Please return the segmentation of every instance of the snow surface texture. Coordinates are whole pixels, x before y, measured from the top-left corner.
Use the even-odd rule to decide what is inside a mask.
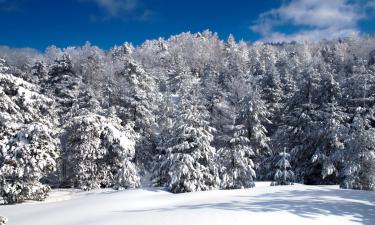
[[[270,183],[257,182],[254,189],[223,190],[178,194],[174,194],[156,189],[143,189],[120,191],[115,191],[107,189],[84,192],[72,189],[66,190],[62,189],[53,191],[45,203],[32,202],[16,205],[6,205],[0,206],[0,214],[9,218],[7,225],[98,225],[104,224],[109,225],[137,224],[168,225],[210,224],[221,225],[226,224],[230,225],[253,224],[277,224],[302,225],[316,224],[345,225],[358,224],[371,225],[375,224],[375,194],[371,192],[338,189],[338,186],[309,186],[296,184],[291,186],[277,186],[269,187]]]

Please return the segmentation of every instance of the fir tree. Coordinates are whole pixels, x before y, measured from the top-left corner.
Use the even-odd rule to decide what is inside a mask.
[[[4,199],[5,203],[15,203],[27,200],[42,200],[46,198],[50,189],[48,185],[43,185],[40,180],[56,169],[56,160],[58,156],[57,147],[56,143],[51,134],[51,131],[44,125],[37,123],[33,123],[20,128],[13,139],[4,145],[1,146],[0,157],[0,196]]]
[[[292,185],[294,181],[294,173],[292,172],[290,163],[287,158],[290,158],[290,154],[286,152],[284,148],[284,151],[279,153],[279,156],[277,160],[276,159],[275,168],[276,170],[274,176],[274,180],[271,184],[271,186],[284,185]]]
[[[250,141],[248,138],[247,129],[242,125],[231,125],[230,128],[231,135],[226,137],[228,143],[227,146],[220,149],[218,151],[219,162],[221,178],[221,187],[225,189],[229,189],[248,188],[255,186],[254,182],[256,175],[254,168],[254,164],[251,157],[254,157],[254,153],[250,146]]]
[[[351,127],[351,134],[346,144],[346,151],[343,158],[344,168],[342,172],[343,180],[340,186],[343,188],[366,190],[375,190],[375,145],[374,128],[370,126],[369,122],[368,111],[362,108],[358,108]]]
[[[0,179],[0,197],[6,203],[15,203],[27,200],[42,200],[48,195],[49,187],[41,182],[56,169],[56,161],[59,154],[54,129],[54,114],[51,108],[53,108],[53,101],[40,93],[39,87],[11,74],[0,72]],[[1,71],[9,72],[11,70],[1,69]]]
[[[207,112],[204,106],[198,104],[196,99],[189,99],[182,98],[176,123],[172,126],[172,137],[167,144],[158,157],[160,163],[155,176],[155,184],[166,186],[168,190],[175,193],[199,191],[209,190],[217,187],[219,182],[218,177],[218,171],[215,162],[215,150],[211,145],[213,138],[212,134],[213,130],[209,125],[207,118]]]
[[[121,121],[115,120],[112,123],[111,118],[106,119],[100,116],[93,114],[88,114],[75,117],[69,123],[66,128],[67,132],[67,147],[68,151],[64,152],[66,160],[65,168],[72,168],[66,172],[66,177],[64,182],[73,186],[86,190],[103,187],[113,187],[118,189],[123,188],[133,188],[141,186],[137,167],[134,162],[135,152],[135,142],[136,136],[131,125],[125,129],[123,129],[117,125]]]
[[[261,98],[259,92],[255,86],[241,101],[241,109],[239,115],[239,120],[244,125],[247,130],[248,137],[250,146],[253,150],[256,156],[255,158],[256,168],[261,161],[263,157],[270,153],[269,144],[270,139],[267,135],[268,132],[265,125],[270,123],[269,118],[269,113],[266,107],[265,103]]]

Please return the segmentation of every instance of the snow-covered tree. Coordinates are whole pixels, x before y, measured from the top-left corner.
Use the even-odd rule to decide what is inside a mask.
[[[65,181],[76,187],[81,188],[86,190],[96,188],[104,187],[129,188],[139,187],[140,185],[137,168],[134,163],[135,149],[135,135],[131,126],[124,129],[115,124],[119,124],[121,121],[113,121],[94,114],[75,116],[66,129],[67,143],[67,150],[64,154],[65,164]]]
[[[315,182],[321,176],[321,172],[317,169],[313,168],[312,157],[320,144],[321,116],[318,109],[319,97],[320,78],[316,69],[310,64],[302,74],[303,78],[300,83],[301,88],[290,98],[286,104],[286,110],[282,118],[283,122],[275,134],[274,141],[279,148],[285,148],[290,149],[291,159],[291,163],[298,165],[295,169],[296,177],[296,181],[311,182]]]
[[[37,168],[32,170],[41,171],[37,177],[31,172],[30,176],[18,174],[20,183],[26,188],[33,187],[38,193],[28,194],[26,189],[17,195],[7,194],[9,201],[42,198],[46,193],[43,188],[48,186],[74,186],[84,188],[113,187],[117,189],[139,187],[139,178],[155,169],[155,180],[157,184],[166,186],[175,192],[205,190],[218,187],[218,171],[223,179],[222,187],[229,188],[251,186],[253,176],[244,182],[245,177],[256,171],[258,179],[273,179],[273,159],[278,156],[278,149],[287,148],[296,181],[308,184],[336,184],[341,183],[342,187],[372,190],[372,176],[373,167],[371,135],[375,126],[374,112],[375,102],[375,37],[361,37],[315,42],[269,44],[260,42],[250,44],[243,41],[237,42],[231,34],[227,41],[220,40],[217,34],[209,31],[194,33],[187,32],[164,39],[150,40],[136,47],[126,43],[106,51],[88,43],[81,47],[69,47],[61,49],[51,45],[43,54],[32,50],[0,48],[0,69],[0,169],[5,170],[0,176],[4,185],[14,185],[4,177],[10,177],[9,162],[13,170],[21,171],[38,161],[38,154],[50,156],[51,162],[57,160],[57,169]],[[244,165],[254,163],[254,167],[232,167],[225,157],[231,157]],[[34,143],[26,138],[26,134],[36,140],[47,140],[48,144]],[[24,163],[15,163],[7,159],[20,156]],[[26,155],[17,155],[14,151],[20,151]],[[216,162],[224,165],[220,171]],[[220,156],[213,150],[219,149]],[[248,171],[240,175],[238,171]],[[62,155],[58,159],[54,155]]]
[[[138,137],[134,130],[134,125],[130,123],[123,127],[118,127],[114,126],[120,121],[113,120],[105,124],[101,136],[103,146],[108,149],[108,154],[107,158],[106,163],[110,169],[112,182],[111,186],[116,189],[121,189],[136,188],[141,186],[140,179],[139,169],[135,161],[135,143]]]
[[[12,203],[21,202],[25,200],[42,200],[46,198],[50,189],[49,186],[43,185],[40,180],[56,169],[56,160],[58,156],[55,140],[51,137],[51,132],[45,125],[38,123],[33,123],[23,127],[16,133],[14,138],[5,145],[2,145],[0,155],[0,195],[5,201],[5,203]]]
[[[153,109],[154,111],[155,91],[156,86],[155,81],[142,67],[142,66],[134,61],[127,61],[124,68],[118,75],[124,78],[125,89],[121,98],[123,98],[123,103],[128,112],[125,119],[130,121],[135,122],[136,130],[139,130],[143,133],[153,125],[154,122]]]
[[[294,181],[294,174],[291,168],[290,161],[289,163],[288,158],[290,158],[290,154],[285,151],[285,148],[284,151],[279,153],[279,157],[276,159],[274,167],[275,167],[274,180],[271,184],[271,186],[282,185],[292,185]]]
[[[344,168],[342,172],[343,180],[340,186],[343,188],[366,190],[370,190],[375,191],[375,143],[374,128],[369,124],[370,120],[374,121],[373,114],[369,116],[369,112],[362,108],[358,108],[351,127],[349,140],[348,138],[346,142],[346,151],[343,158]]]
[[[347,129],[344,125],[347,119],[347,115],[338,103],[341,97],[341,90],[338,83],[335,80],[332,73],[322,70],[322,78],[320,88],[321,98],[319,101],[320,107],[317,111],[319,119],[317,130],[315,131],[314,138],[316,138],[316,144],[315,149],[312,150],[313,154],[311,158],[311,166],[316,167],[316,171],[321,170],[321,178],[323,183],[336,183],[339,175],[339,168],[341,167],[340,158],[344,148],[344,141],[347,136]]]
[[[218,151],[219,164],[221,177],[221,187],[225,189],[249,188],[255,186],[254,181],[256,177],[254,166],[252,159],[254,157],[254,153],[250,146],[250,141],[248,138],[247,129],[242,125],[237,125],[235,124],[230,126],[230,135],[226,137],[227,146],[220,149]]]
[[[269,113],[264,102],[261,98],[259,93],[256,87],[253,87],[241,101],[241,109],[239,114],[239,118],[240,122],[244,125],[247,130],[247,132],[251,149],[255,152],[255,159],[256,163],[260,163],[262,157],[269,154],[269,143],[270,139],[267,135],[267,130],[265,126],[267,123],[271,123],[268,118],[269,117]]]
[[[140,164],[147,163],[144,161],[149,161],[152,156],[151,153],[154,147],[154,131],[156,118],[155,117],[155,112],[157,109],[156,105],[158,97],[157,92],[157,84],[155,80],[140,64],[133,60],[127,60],[124,67],[118,72],[117,77],[124,86],[118,85],[114,94],[119,94],[117,103],[120,107],[118,114],[124,123],[134,123],[134,129],[141,137],[138,141],[136,146],[137,150],[136,155],[137,160]]]
[[[56,98],[58,105],[57,110],[59,114],[63,116],[63,114],[68,112],[70,107],[72,106],[74,101],[79,93],[79,87],[81,83],[81,78],[77,75],[73,69],[72,62],[70,56],[64,53],[61,57],[56,59],[50,68],[49,73],[48,87],[45,87],[49,90],[50,94]]]
[[[48,195],[49,187],[41,183],[41,180],[45,178],[56,169],[56,160],[58,156],[57,141],[55,137],[54,126],[54,115],[50,108],[53,104],[52,100],[39,93],[39,88],[35,85],[27,82],[10,74],[5,73],[0,73],[0,173],[0,197],[6,203],[14,203],[26,200],[42,200]]]
[[[48,70],[46,64],[42,61],[36,61],[32,67],[31,68],[29,76],[28,76],[30,80],[34,83],[41,84],[43,87],[48,79]]]
[[[175,193],[199,191],[209,190],[217,187],[219,183],[218,174],[218,169],[215,163],[215,150],[211,145],[213,138],[213,129],[207,120],[207,111],[204,106],[199,104],[196,99],[187,98],[187,96],[181,99],[177,118],[172,128],[172,136],[162,149],[160,149],[160,153],[157,157],[159,164],[154,175],[154,182],[158,185],[166,186],[168,190]]]

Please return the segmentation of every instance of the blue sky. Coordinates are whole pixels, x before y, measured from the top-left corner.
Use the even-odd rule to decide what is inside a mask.
[[[345,36],[355,33],[363,35],[375,33],[375,0],[234,0],[228,1],[218,0],[94,0],[0,0],[0,45],[6,45],[12,47],[30,47],[43,50],[48,46],[53,44],[59,47],[64,47],[74,45],[82,45],[87,41],[104,48],[108,48],[116,44],[121,44],[126,41],[131,42],[136,45],[141,44],[144,40],[165,37],[185,31],[197,32],[208,29],[218,33],[221,38],[226,39],[231,32],[239,40],[254,41],[258,40],[269,41],[288,41],[292,40],[332,38],[339,36]]]

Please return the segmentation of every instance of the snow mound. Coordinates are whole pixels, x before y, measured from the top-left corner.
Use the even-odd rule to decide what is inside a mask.
[[[256,188],[235,190],[221,190],[179,194],[173,194],[157,189],[140,189],[121,191],[115,191],[107,189],[84,192],[77,190],[54,190],[46,202],[29,204],[9,205],[0,206],[0,214],[9,218],[7,225],[101,225],[141,224],[164,225],[183,225],[208,224],[223,225],[272,224],[307,225],[311,224],[350,225],[359,224],[370,225],[375,224],[375,193],[371,192],[338,189],[338,186],[309,186],[296,184],[291,186],[266,186],[266,182],[256,184]]]

